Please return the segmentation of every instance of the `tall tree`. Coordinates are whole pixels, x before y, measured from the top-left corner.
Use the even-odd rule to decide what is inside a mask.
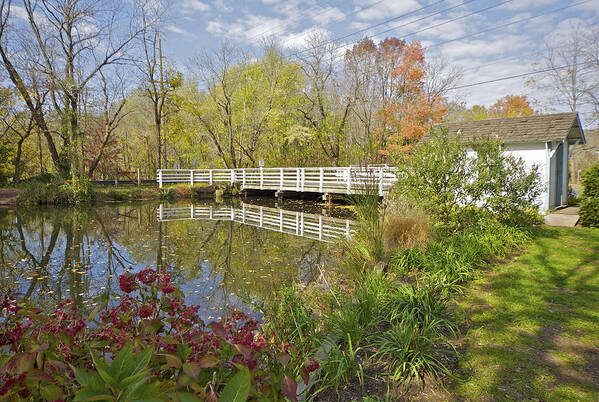
[[[125,63],[130,57],[127,52],[134,38],[143,30],[135,25],[137,20],[132,14],[131,4],[113,0],[99,2],[92,0],[22,0],[23,16],[10,18],[11,11],[16,9],[11,0],[0,0],[0,56],[12,82],[23,98],[32,115],[35,122],[44,135],[56,169],[63,177],[77,180],[84,175],[83,156],[83,132],[80,127],[81,99],[84,93],[97,78],[100,71],[107,66]],[[58,149],[48,117],[48,108],[38,107],[31,97],[25,76],[29,68],[43,78],[48,88],[53,112],[59,115],[58,132],[62,140],[62,150]]]
[[[424,50],[419,42],[413,41],[403,47],[399,56],[399,62],[393,73],[395,80],[393,84],[394,96],[385,106],[383,117],[387,128],[391,133],[389,140],[382,152],[386,153],[411,148],[426,132],[433,124],[441,121],[447,110],[447,103],[443,93],[429,90],[426,83],[427,77],[426,63],[424,57]]]

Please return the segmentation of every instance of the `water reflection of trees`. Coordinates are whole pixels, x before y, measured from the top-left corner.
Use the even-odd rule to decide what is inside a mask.
[[[92,208],[41,208],[0,212],[0,285],[3,291],[19,292],[21,296],[43,305],[51,305],[67,297],[85,303],[95,296],[118,289],[118,274],[129,267],[136,269],[148,267],[167,269],[191,296],[193,303],[208,298],[223,305],[234,303],[240,295],[263,299],[282,284],[300,279],[309,281],[328,255],[326,244],[231,222],[213,221],[192,221],[158,222],[154,203],[122,204]]]

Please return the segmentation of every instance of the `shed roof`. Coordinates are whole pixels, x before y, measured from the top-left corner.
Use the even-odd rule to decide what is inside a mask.
[[[500,140],[504,143],[518,143],[545,142],[559,140],[567,140],[571,143],[578,141],[585,143],[585,137],[577,112],[506,118],[498,118],[447,123],[441,123],[435,127],[446,128],[449,135],[457,135],[462,142],[473,142],[482,139]]]

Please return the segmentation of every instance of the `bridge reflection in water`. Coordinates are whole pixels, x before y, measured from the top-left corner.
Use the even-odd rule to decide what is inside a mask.
[[[350,237],[355,230],[357,225],[355,221],[348,219],[343,219],[308,213],[242,203],[241,208],[206,206],[166,206],[162,204],[158,207],[157,216],[160,222],[180,220],[200,220],[231,221],[246,225],[326,242],[333,242],[338,239]]]

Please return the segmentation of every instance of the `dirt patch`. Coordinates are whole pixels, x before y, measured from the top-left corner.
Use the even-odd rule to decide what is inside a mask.
[[[18,196],[20,192],[18,190],[12,189],[0,189],[0,207],[5,206],[11,206],[16,204],[16,201]]]

